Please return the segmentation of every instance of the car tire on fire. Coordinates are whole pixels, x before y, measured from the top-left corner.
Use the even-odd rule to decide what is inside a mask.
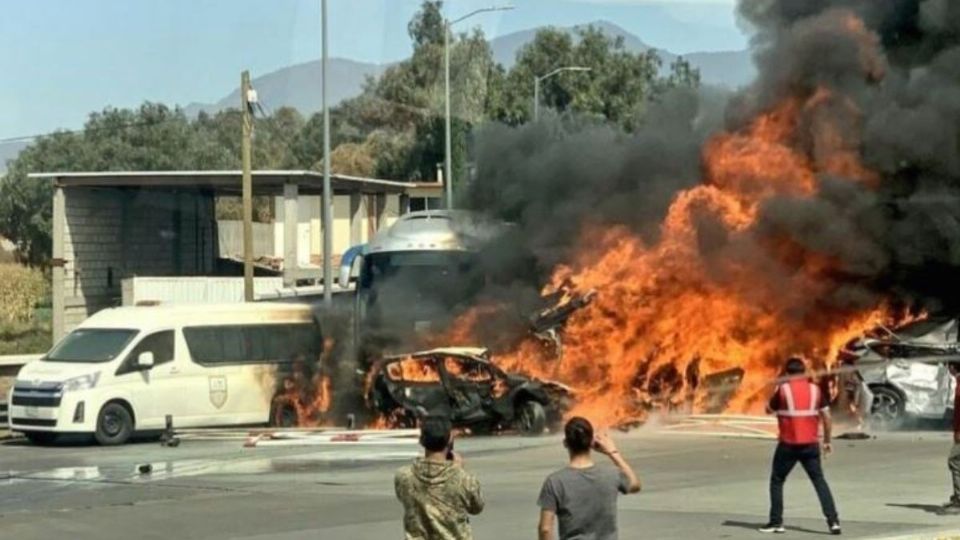
[[[292,405],[285,403],[275,403],[270,414],[270,426],[280,428],[290,428],[297,427],[298,423],[297,413]]]
[[[902,427],[905,421],[905,402],[903,397],[899,392],[892,388],[884,386],[870,388],[874,395],[870,416],[870,422],[874,428],[886,430],[894,430]]]
[[[108,446],[125,444],[134,432],[134,424],[132,415],[125,405],[117,402],[110,402],[103,406],[98,414],[96,428],[94,435],[95,440],[101,445]]]
[[[542,404],[533,400],[526,400],[519,405],[516,410],[516,427],[522,434],[530,436],[535,436],[543,434],[547,424],[547,417],[546,412]]]

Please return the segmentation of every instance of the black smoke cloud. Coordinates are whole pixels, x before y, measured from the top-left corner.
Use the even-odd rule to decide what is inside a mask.
[[[477,178],[466,194],[468,206],[516,224],[514,232],[489,249],[488,268],[505,279],[494,294],[506,299],[531,297],[517,290],[536,291],[557,264],[567,262],[585,224],[624,225],[653,242],[668,205],[679,191],[701,183],[702,144],[719,129],[735,130],[788,95],[808,95],[822,87],[852,103],[860,113],[843,133],[867,166],[881,177],[875,186],[823,174],[818,180],[818,192],[813,198],[777,197],[764,204],[752,243],[762,246],[766,238],[786,238],[801,249],[840,261],[836,270],[829,275],[831,295],[816,302],[817,309],[856,309],[874,306],[882,300],[934,311],[960,311],[960,288],[955,286],[960,271],[960,3],[953,0],[742,0],[737,11],[754,34],[752,45],[759,74],[754,84],[730,97],[706,91],[698,95],[678,92],[652,105],[638,131],[627,134],[612,126],[563,116],[521,127],[487,126],[476,135]],[[706,257],[731,255],[728,239],[704,226],[700,243]],[[865,24],[865,33],[850,27],[851,13]],[[820,157],[814,146],[805,149],[814,162]]]
[[[863,163],[882,177],[876,187],[829,177],[820,177],[818,194],[814,198],[772,200],[764,210],[758,233],[785,235],[813,253],[824,254],[843,262],[834,280],[834,303],[864,308],[881,298],[897,301],[907,306],[934,311],[960,309],[960,296],[954,284],[960,263],[960,41],[960,3],[945,0],[835,1],[748,1],[741,2],[740,13],[759,29],[754,43],[760,76],[752,88],[741,98],[753,104],[745,109],[757,111],[789,93],[823,87],[852,101],[861,112],[861,125],[852,126],[847,138],[858,141]],[[842,24],[849,12],[857,15],[875,35],[876,43],[865,52],[863,39]]]
[[[471,184],[466,197],[468,208],[484,211],[515,226],[506,236],[487,248],[486,271],[496,276],[495,282],[506,286],[500,296],[531,299],[555,266],[568,261],[585,225],[592,222],[604,225],[617,224],[630,227],[649,241],[656,241],[658,226],[677,192],[699,184],[701,173],[700,154],[702,145],[715,130],[721,127],[726,94],[719,91],[677,91],[652,104],[638,129],[632,134],[600,121],[569,116],[551,116],[540,122],[517,127],[489,124],[477,134],[474,151],[478,165],[477,180]]]

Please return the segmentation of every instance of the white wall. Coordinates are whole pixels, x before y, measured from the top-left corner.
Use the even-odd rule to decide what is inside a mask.
[[[363,243],[369,240],[378,220],[374,207],[376,195],[364,195],[360,197],[360,215],[359,238],[351,239],[351,199],[349,195],[336,195],[334,199],[333,247],[334,257],[338,257],[355,243]],[[321,196],[300,196],[298,200],[298,261],[302,267],[313,258],[315,262],[322,256]],[[284,258],[284,213],[282,197],[275,197],[274,248],[274,257]],[[380,226],[389,226],[400,216],[400,196],[392,194],[384,197],[385,207],[380,214]]]

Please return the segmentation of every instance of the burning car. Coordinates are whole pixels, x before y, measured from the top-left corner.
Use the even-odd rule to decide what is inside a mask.
[[[558,424],[572,400],[573,391],[562,384],[506,373],[491,362],[487,348],[441,348],[408,354],[388,356],[375,363],[368,376],[367,400],[372,409],[387,418],[389,423],[410,426],[423,414],[436,414],[450,417],[455,426],[481,431],[512,429],[531,435],[541,434],[547,428]]]
[[[947,363],[960,362],[959,320],[955,317],[949,318],[935,317],[914,322],[894,330],[881,327],[866,336],[850,341],[840,352],[841,363],[855,366],[874,394],[871,415],[873,421],[883,427],[898,428],[908,417],[941,419],[952,411],[956,381],[949,373]]]

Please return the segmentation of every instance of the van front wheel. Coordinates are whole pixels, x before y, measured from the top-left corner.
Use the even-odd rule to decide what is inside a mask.
[[[105,446],[123,444],[129,439],[133,432],[133,421],[132,416],[126,407],[118,403],[114,402],[105,405],[101,410],[98,416],[95,438],[98,443]]]

